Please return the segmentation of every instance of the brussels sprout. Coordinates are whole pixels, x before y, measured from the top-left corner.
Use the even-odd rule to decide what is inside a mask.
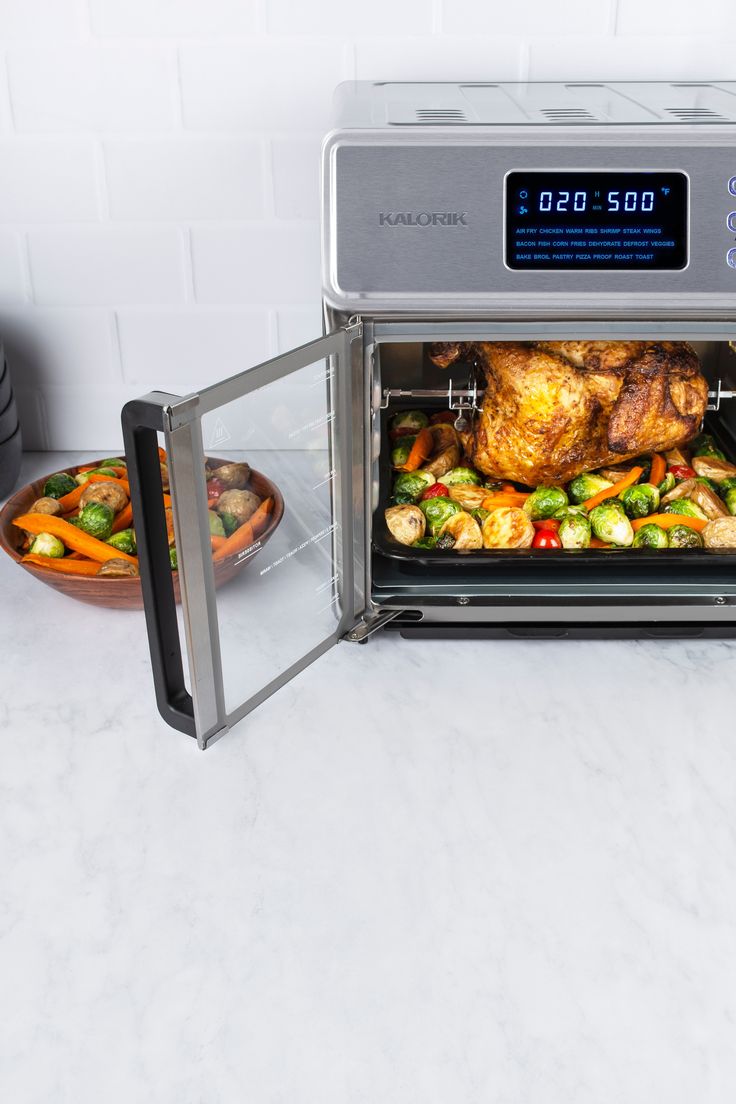
[[[666,531],[654,523],[650,523],[643,526],[636,532],[633,542],[633,547],[637,548],[641,547],[659,549],[668,547],[668,540]]]
[[[443,550],[448,550],[454,548],[456,541],[454,536],[450,532],[445,532],[437,537],[435,548]]]
[[[480,485],[481,481],[480,477],[474,470],[467,467],[456,467],[441,477],[441,482],[449,487],[455,484],[469,484]]]
[[[736,486],[727,491],[724,497],[724,504],[731,515],[736,515]]]
[[[471,516],[482,526],[483,523],[488,516],[490,511],[481,507],[470,510]]]
[[[60,558],[64,556],[66,550],[64,545],[60,539],[48,533],[43,532],[34,537],[30,550],[32,554],[55,558]]]
[[[547,487],[541,486],[529,495],[524,504],[523,509],[531,521],[551,518],[556,511],[568,504],[568,499],[564,490],[560,487]]]
[[[591,536],[591,524],[587,516],[579,514],[570,513],[561,520],[557,534],[564,549],[577,549],[589,547]]]
[[[420,470],[412,472],[406,472],[398,475],[393,485],[393,500],[396,504],[407,503],[416,503],[424,491],[436,481],[432,474]]]
[[[209,526],[210,536],[219,536],[223,537],[226,535],[223,520],[215,511],[208,510]]]
[[[691,450],[693,457],[698,456],[706,456],[726,461],[726,457],[722,450],[717,447],[712,436],[708,434],[701,434],[694,442]]]
[[[428,550],[435,549],[437,542],[437,538],[425,534],[425,536],[417,539],[413,544],[412,547]]]
[[[663,479],[659,484],[657,488],[661,497],[673,490],[676,485],[676,480],[674,475],[668,471]]]
[[[707,520],[707,516],[699,506],[691,499],[687,497],[682,497],[669,502],[664,508],[664,513],[669,513],[689,516],[703,520]]]
[[[553,517],[558,520],[562,520],[569,516],[578,516],[587,517],[587,511],[582,505],[569,504],[561,507],[554,513]]]
[[[675,525],[668,530],[668,547],[673,548],[698,548],[703,547],[703,540],[698,532],[684,525]]]
[[[223,524],[225,536],[228,537],[239,527],[239,519],[234,515],[228,512],[224,512],[219,515]]]
[[[584,473],[574,478],[568,485],[568,494],[570,499],[575,505],[583,502],[597,494],[601,491],[613,485],[609,480],[597,475],[588,473]]]
[[[104,467],[102,466],[82,473],[78,473],[75,479],[76,485],[83,485],[89,482],[91,476],[99,474],[105,475],[113,478],[117,478],[117,472],[111,467]]]
[[[409,429],[416,431],[429,426],[429,419],[423,412],[414,410],[398,412],[390,421],[390,430]]]
[[[407,435],[400,438],[392,449],[391,454],[391,462],[394,468],[399,468],[404,466],[410,453],[416,437]]]
[[[136,555],[137,549],[135,534],[134,529],[125,529],[111,535],[106,542],[113,547],[122,552],[132,555]]]
[[[43,490],[43,497],[49,497],[55,499],[59,499],[77,488],[77,482],[65,472],[52,474],[46,481]]]
[[[171,570],[178,570],[178,556],[176,546],[172,545],[169,549],[169,553],[170,563]]]
[[[79,528],[90,535],[101,541],[107,541],[111,534],[115,515],[114,510],[104,502],[98,501],[91,501],[83,507],[79,515]]]
[[[440,496],[418,503],[425,516],[430,533],[434,536],[438,535],[445,522],[456,513],[462,512],[462,507],[456,502],[448,497]]]
[[[591,510],[589,518],[594,536],[604,542],[627,548],[632,545],[634,536],[631,524],[623,509],[622,505],[617,499],[608,499]]]
[[[728,477],[720,482],[716,487],[717,490],[724,499],[730,490],[736,489],[736,477]]]
[[[100,467],[116,468],[127,467],[127,461],[118,457],[111,457],[100,460]]]
[[[658,489],[651,484],[645,483],[628,487],[619,496],[628,517],[633,518],[642,518],[657,511],[660,501],[660,495]]]

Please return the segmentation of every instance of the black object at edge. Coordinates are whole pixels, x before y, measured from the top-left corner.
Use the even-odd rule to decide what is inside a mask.
[[[139,399],[125,404],[122,413],[122,427],[136,531],[137,548],[157,706],[161,715],[169,725],[195,738],[196,734],[192,698],[185,686],[184,675],[164,509],[157,432],[163,429],[163,407],[155,402]]]

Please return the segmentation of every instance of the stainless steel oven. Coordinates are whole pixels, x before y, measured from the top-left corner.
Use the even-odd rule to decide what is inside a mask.
[[[381,627],[409,636],[461,634],[482,637],[649,636],[736,636],[736,575],[727,556],[491,558],[478,563],[394,555],[382,539],[387,412],[417,401],[464,416],[477,400],[473,381],[460,371],[450,380],[427,361],[426,346],[434,341],[660,340],[693,342],[709,382],[711,428],[736,449],[736,415],[729,401],[736,374],[736,83],[411,84],[358,82],[339,86],[335,129],[325,138],[322,164],[324,337],[185,397],[156,392],[126,406],[123,416],[157,700],[164,718],[206,747],[287,680],[340,640],[364,642]],[[246,548],[237,576],[219,589],[210,551],[205,457],[244,458],[278,484],[284,499],[284,517],[268,543]],[[158,441],[167,448],[182,607],[175,602],[159,471]]]

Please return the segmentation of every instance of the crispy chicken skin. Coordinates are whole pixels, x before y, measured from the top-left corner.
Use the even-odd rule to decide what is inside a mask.
[[[485,376],[485,395],[472,432],[464,442],[471,463],[487,475],[532,485],[566,482],[577,474],[638,456],[642,452],[666,450],[686,442],[698,432],[706,409],[708,386],[693,348],[685,343],[567,341],[527,343],[444,343],[431,346],[430,357],[435,364],[445,368],[459,358],[476,362]]]

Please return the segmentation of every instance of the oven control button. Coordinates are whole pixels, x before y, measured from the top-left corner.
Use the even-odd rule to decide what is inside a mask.
[[[732,176],[728,183],[728,190],[732,195],[736,195],[736,176]]]
[[[736,248],[732,248],[728,250],[726,257],[727,263],[731,268],[736,268]]]
[[[728,214],[727,219],[727,226],[730,231],[736,232],[736,211],[733,211]]]

